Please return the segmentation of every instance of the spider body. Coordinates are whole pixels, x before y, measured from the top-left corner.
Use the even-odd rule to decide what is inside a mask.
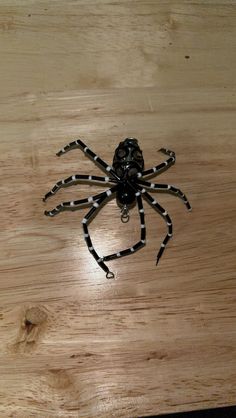
[[[146,234],[144,208],[143,209],[142,197],[161,214],[166,222],[168,232],[163,241],[157,256],[156,264],[158,263],[170,238],[172,237],[172,223],[167,211],[146,191],[149,189],[156,191],[165,191],[176,195],[182,199],[187,209],[191,210],[190,204],[187,198],[180,190],[173,186],[165,184],[150,183],[144,180],[146,176],[155,175],[167,169],[175,163],[175,152],[162,148],[159,150],[170,157],[166,161],[148,170],[144,170],[144,161],[141,149],[138,144],[138,140],[134,138],[125,138],[115,150],[112,167],[109,165],[88,148],[81,140],[77,140],[67,145],[56,154],[59,156],[75,148],[79,148],[89,157],[94,160],[101,169],[106,171],[110,175],[105,177],[77,174],[60,181],[45,195],[44,200],[53,195],[62,187],[69,185],[75,184],[79,181],[102,182],[115,185],[104,192],[98,194],[84,199],[62,203],[50,211],[45,211],[45,215],[52,217],[64,210],[74,210],[79,208],[83,205],[92,205],[91,209],[83,219],[82,222],[84,233],[84,237],[89,250],[98,264],[106,273],[106,278],[113,278],[114,274],[109,270],[105,263],[107,261],[131,254],[145,245]],[[139,213],[141,228],[141,233],[140,240],[132,247],[104,257],[99,256],[93,246],[88,229],[88,225],[92,218],[98,211],[101,206],[110,197],[116,197],[118,205],[121,207],[121,221],[126,223],[129,219],[129,209],[137,203]]]
[[[113,160],[113,164],[114,170],[121,180],[118,183],[117,192],[116,196],[118,205],[122,207],[131,207],[135,202],[136,198],[135,193],[135,189],[132,185],[138,173],[143,170],[144,166],[144,162],[141,149],[138,144],[138,140],[134,138],[128,138],[121,142],[117,148],[116,148]]]
[[[122,209],[124,206],[131,207],[132,207],[135,202],[136,198],[134,189],[133,189],[127,181],[122,182],[118,183],[116,195],[118,206],[120,206]]]

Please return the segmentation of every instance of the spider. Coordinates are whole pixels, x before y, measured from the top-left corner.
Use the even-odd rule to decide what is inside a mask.
[[[60,204],[50,211],[45,211],[45,215],[52,217],[64,210],[74,210],[78,209],[83,205],[93,205],[82,221],[84,236],[88,249],[95,259],[98,264],[105,272],[107,278],[114,278],[114,274],[107,266],[104,262],[132,254],[145,245],[146,232],[145,223],[145,216],[143,207],[142,196],[146,199],[148,203],[154,207],[164,219],[168,230],[157,255],[156,264],[157,265],[163,253],[168,242],[172,236],[172,222],[167,212],[147,191],[148,190],[169,192],[175,194],[182,199],[187,209],[191,210],[190,204],[184,193],[172,185],[151,183],[142,179],[148,176],[158,174],[175,163],[175,153],[162,147],[159,151],[170,157],[166,161],[150,169],[144,170],[144,161],[141,149],[138,144],[138,140],[134,138],[127,138],[119,144],[115,151],[113,159],[113,165],[111,166],[106,163],[85,145],[80,139],[72,142],[59,151],[56,155],[60,156],[73,149],[79,148],[99,166],[103,170],[110,174],[101,178],[100,176],[76,174],[58,182],[54,186],[45,196],[43,201],[45,201],[51,196],[55,194],[60,188],[77,183],[79,181],[101,182],[109,184],[114,183],[114,186],[101,193],[80,200],[65,202]],[[130,248],[102,257],[99,256],[93,246],[88,228],[88,224],[97,213],[102,204],[106,203],[110,197],[116,197],[118,206],[121,208],[121,221],[125,223],[129,221],[129,209],[137,204],[139,213],[141,228],[141,233],[140,240]]]

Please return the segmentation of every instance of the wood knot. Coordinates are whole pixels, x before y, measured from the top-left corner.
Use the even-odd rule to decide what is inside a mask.
[[[46,312],[40,307],[31,307],[26,309],[23,316],[21,320],[21,324],[18,335],[16,341],[13,345],[14,351],[29,351],[34,349],[35,345],[39,340],[40,336],[46,327],[44,326],[48,316]]]
[[[177,30],[179,26],[179,22],[177,22],[177,20],[171,15],[170,14],[167,18],[167,19],[164,26],[165,26],[164,30],[166,31],[170,31],[174,30],[173,31]]]
[[[27,308],[25,315],[25,324],[26,326],[33,325],[39,325],[46,321],[47,317],[47,315],[45,311],[38,307],[32,307],[28,309]]]
[[[49,370],[47,378],[48,384],[51,387],[55,389],[66,389],[71,386],[73,386],[73,381],[72,377],[66,370],[60,369],[52,369],[50,370]]]
[[[154,360],[163,360],[168,357],[166,353],[162,352],[160,352],[152,351],[151,353],[150,351],[148,358],[147,356],[147,361]]]

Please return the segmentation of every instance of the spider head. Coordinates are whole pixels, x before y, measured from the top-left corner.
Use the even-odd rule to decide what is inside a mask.
[[[116,148],[113,160],[113,166],[116,173],[121,179],[130,179],[136,176],[138,172],[143,171],[144,165],[144,161],[143,157],[142,152],[138,144],[138,140],[134,138],[126,138],[124,141],[120,142],[119,146]]]

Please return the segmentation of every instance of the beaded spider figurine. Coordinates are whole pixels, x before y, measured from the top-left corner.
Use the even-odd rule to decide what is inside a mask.
[[[168,168],[175,163],[175,152],[162,148],[159,150],[170,157],[166,161],[148,170],[144,170],[144,161],[141,149],[138,144],[138,140],[134,138],[127,138],[116,148],[113,160],[113,165],[111,166],[106,163],[85,145],[81,140],[77,140],[67,145],[57,153],[57,157],[73,149],[79,148],[94,161],[103,170],[109,173],[109,177],[76,174],[58,182],[45,196],[43,202],[56,193],[60,188],[77,183],[79,181],[84,181],[110,183],[116,184],[104,192],[98,194],[84,199],[62,203],[50,211],[45,211],[45,215],[52,217],[64,210],[72,210],[79,209],[81,205],[93,205],[82,221],[85,240],[89,250],[98,264],[106,273],[106,278],[113,278],[114,274],[108,268],[104,262],[131,254],[138,250],[145,245],[146,230],[145,227],[145,218],[142,200],[142,196],[159,212],[166,222],[168,231],[162,243],[157,256],[156,265],[158,263],[170,238],[172,237],[172,222],[166,210],[160,206],[158,202],[147,192],[147,189],[170,192],[180,197],[184,202],[187,209],[191,210],[190,203],[184,194],[178,189],[172,186],[164,184],[157,184],[144,181],[143,178],[160,172]],[[110,196],[116,197],[118,206],[121,208],[121,221],[125,223],[129,221],[129,209],[137,203],[138,207],[141,226],[141,235],[140,240],[132,247],[104,257],[100,257],[94,249],[88,230],[88,224],[93,216],[97,214],[101,205],[107,200],[109,200]]]

